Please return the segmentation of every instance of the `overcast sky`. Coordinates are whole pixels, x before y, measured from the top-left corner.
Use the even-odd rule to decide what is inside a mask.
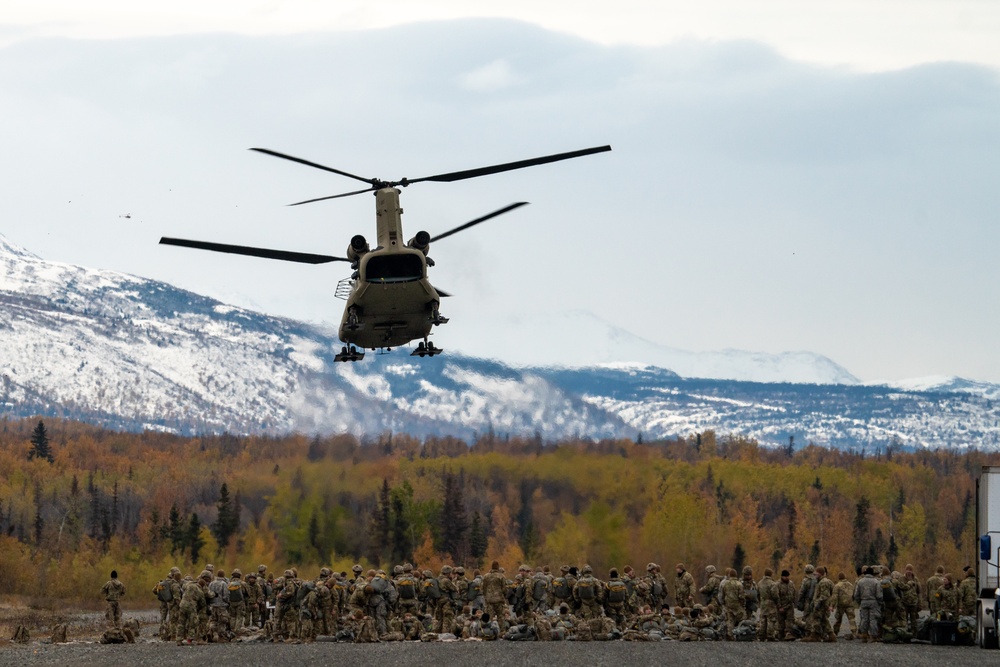
[[[353,233],[374,234],[370,195],[288,209],[282,204],[356,188],[352,181],[245,150],[259,145],[367,176],[415,177],[610,143],[615,152],[456,184],[417,184],[402,193],[405,230],[437,233],[517,200],[533,204],[436,245],[433,281],[456,295],[444,309],[454,319],[438,333],[439,346],[517,356],[503,347],[501,320],[511,315],[542,321],[547,312],[585,311],[657,344],[692,350],[812,351],[828,356],[865,381],[939,374],[1000,382],[998,284],[1000,112],[1000,4],[973,1],[791,2],[718,2],[506,2],[503,10],[477,2],[172,2],[157,10],[127,2],[7,2],[0,27],[0,173],[4,189],[0,234],[46,258],[143,275],[275,314],[323,322],[339,321],[341,303],[330,296],[344,266],[307,267],[156,246],[161,234],[341,255]],[[560,355],[560,336],[576,338],[588,332],[548,331],[537,343]]]

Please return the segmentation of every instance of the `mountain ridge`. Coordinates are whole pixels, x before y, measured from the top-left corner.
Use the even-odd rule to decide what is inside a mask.
[[[371,353],[358,364],[336,364],[332,358],[340,346],[333,331],[228,305],[157,281],[44,260],[0,237],[0,413],[14,416],[57,415],[129,430],[156,429],[191,434],[224,432],[276,434],[290,432],[373,434],[391,430],[422,436],[449,435],[469,440],[488,431],[510,435],[534,435],[549,440],[568,438],[672,438],[710,429],[755,438],[765,444],[781,445],[790,439],[844,448],[974,446],[1000,449],[1000,410],[993,405],[991,386],[952,379],[947,390],[849,384],[738,381],[687,377],[652,364],[616,361],[588,367],[515,367],[500,362],[447,353],[432,359],[413,360],[400,348],[388,354]]]

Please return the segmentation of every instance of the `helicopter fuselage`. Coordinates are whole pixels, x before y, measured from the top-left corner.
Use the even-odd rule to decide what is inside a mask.
[[[399,205],[399,190],[392,186],[376,190],[376,217],[378,246],[373,250],[348,249],[348,254],[357,257],[357,270],[340,325],[339,336],[343,342],[362,348],[374,349],[400,346],[415,340],[424,340],[429,336],[440,301],[440,295],[427,278],[427,246],[420,248],[404,243],[401,220],[402,209]]]

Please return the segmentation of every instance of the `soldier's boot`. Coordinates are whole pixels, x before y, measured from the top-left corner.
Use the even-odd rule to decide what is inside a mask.
[[[829,642],[836,642],[838,638],[836,634],[832,632],[827,635],[827,637],[822,641]]]
[[[791,633],[786,633],[784,637],[784,641],[791,641],[795,640],[795,636]]]
[[[855,635],[853,633],[849,633],[843,637],[845,638],[843,639],[850,641],[855,639]]]

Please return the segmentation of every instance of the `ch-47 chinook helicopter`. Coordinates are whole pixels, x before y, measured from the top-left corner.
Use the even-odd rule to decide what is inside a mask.
[[[163,244],[311,264],[349,262],[354,272],[350,279],[340,282],[336,295],[347,300],[338,336],[345,345],[335,357],[335,361],[357,361],[364,358],[364,349],[388,349],[417,340],[421,340],[410,356],[434,356],[442,351],[428,340],[432,327],[449,321],[439,313],[440,299],[450,295],[434,287],[428,280],[427,268],[435,263],[428,255],[430,244],[522,206],[528,202],[517,202],[432,237],[427,231],[420,231],[404,245],[398,187],[421,182],[452,182],[609,151],[610,145],[591,148],[485,167],[418,178],[387,181],[377,178],[366,178],[268,149],[256,148],[252,150],[344,176],[366,183],[365,189],[297,202],[292,206],[366,193],[374,191],[376,203],[376,247],[372,250],[363,235],[354,235],[343,257],[163,237],[159,241]]]

